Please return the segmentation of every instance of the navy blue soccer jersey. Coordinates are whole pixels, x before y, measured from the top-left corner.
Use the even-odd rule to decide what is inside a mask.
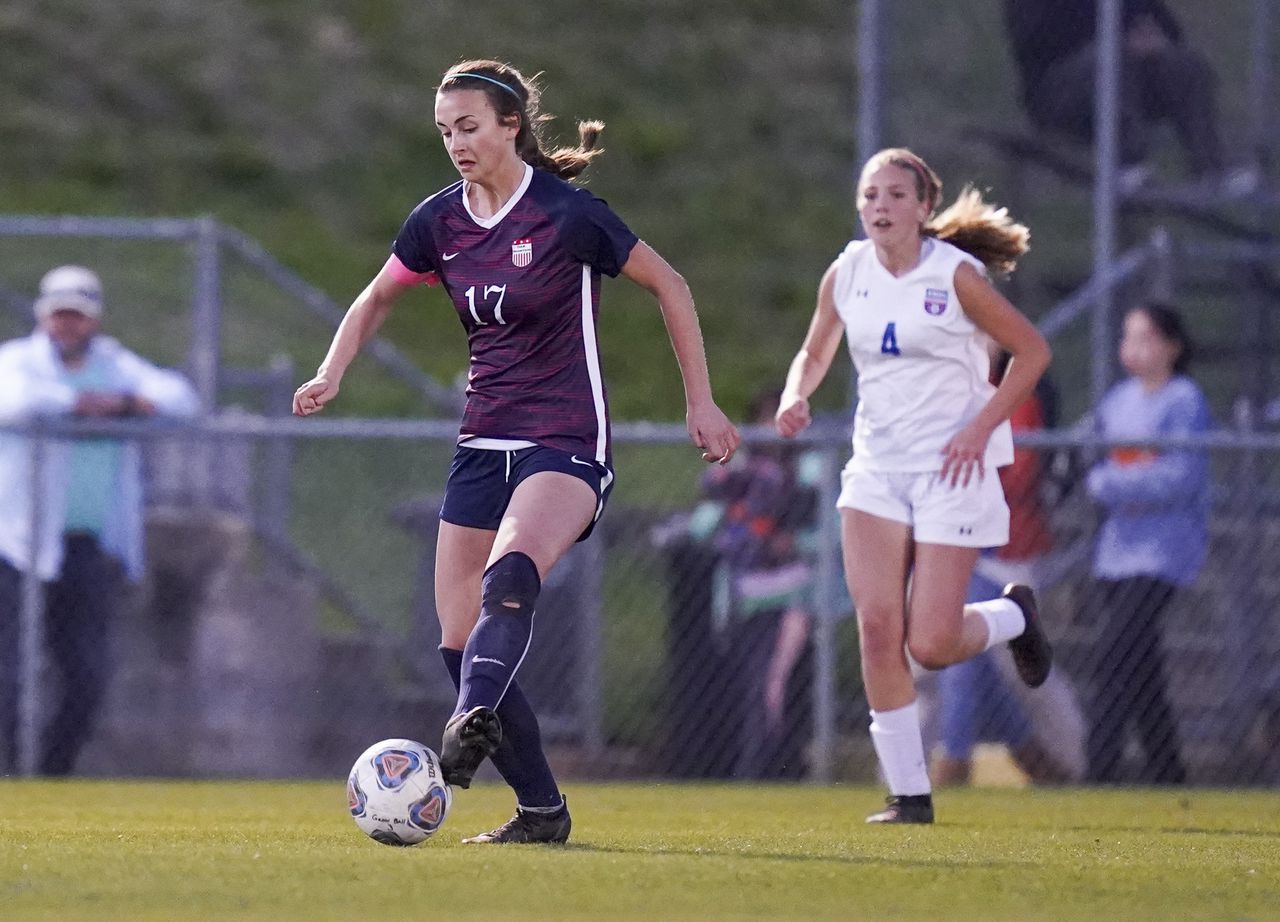
[[[393,245],[394,254],[409,271],[437,275],[453,302],[468,337],[470,356],[466,404],[459,441],[477,437],[527,440],[605,463],[609,455],[609,420],[597,339],[600,275],[618,276],[638,239],[602,200],[550,173],[527,166],[524,181],[503,209],[488,219],[472,214],[461,180],[425,200],[407,217]]]

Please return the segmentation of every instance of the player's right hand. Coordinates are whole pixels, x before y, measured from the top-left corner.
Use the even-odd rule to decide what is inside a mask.
[[[727,464],[741,443],[740,434],[724,413],[713,402],[690,408],[687,414],[687,427],[693,443],[702,449],[702,459],[710,463]]]
[[[337,396],[339,387],[336,382],[332,382],[325,375],[318,375],[297,389],[293,398],[293,413],[297,416],[304,417],[319,411]]]
[[[804,398],[797,397],[789,401],[784,402],[779,408],[775,416],[775,425],[780,435],[790,438],[794,436],[809,426],[812,421],[808,401]]]

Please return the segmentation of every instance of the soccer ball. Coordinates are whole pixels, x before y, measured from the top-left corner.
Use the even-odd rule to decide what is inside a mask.
[[[431,837],[445,821],[452,803],[452,789],[444,780],[438,758],[433,751],[420,743],[405,739],[387,739],[370,746],[356,761],[348,777],[347,787],[349,810],[357,826],[365,833],[379,843],[396,846],[415,845]]]

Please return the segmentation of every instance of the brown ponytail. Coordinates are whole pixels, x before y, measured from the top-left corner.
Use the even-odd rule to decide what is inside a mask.
[[[1006,209],[985,201],[979,191],[971,185],[966,185],[952,204],[940,213],[933,213],[941,197],[942,181],[921,157],[906,148],[893,148],[880,151],[869,160],[861,175],[866,176],[887,164],[901,168],[914,175],[918,199],[928,205],[930,216],[921,229],[921,233],[947,242],[977,258],[992,274],[1004,275],[1013,272],[1018,258],[1028,250],[1030,233],[1027,227],[1013,220]]]
[[[460,62],[449,69],[442,78],[438,91],[445,92],[454,89],[475,89],[483,91],[501,123],[510,123],[512,119],[518,120],[519,128],[515,143],[517,153],[526,163],[565,179],[573,179],[582,173],[594,158],[604,151],[596,146],[605,123],[594,119],[578,123],[579,143],[576,147],[560,147],[548,153],[544,152],[539,131],[540,126],[553,118],[539,111],[540,91],[534,78],[526,78],[515,68],[505,63],[481,59]]]

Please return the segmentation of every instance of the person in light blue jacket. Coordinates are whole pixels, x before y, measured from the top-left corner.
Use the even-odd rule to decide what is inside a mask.
[[[1095,607],[1103,621],[1097,649],[1098,688],[1089,740],[1089,778],[1097,783],[1121,781],[1127,731],[1136,731],[1146,759],[1140,780],[1159,783],[1185,783],[1177,725],[1166,692],[1168,680],[1161,645],[1163,614],[1180,589],[1193,583],[1207,556],[1208,459],[1202,450],[1118,446],[1088,473],[1087,489],[1105,516],[1097,537],[1093,567],[1096,582]],[[1107,392],[1096,412],[1099,433],[1110,438],[1148,439],[1201,433],[1211,428],[1210,412],[1200,387],[1187,374],[1192,347],[1180,314],[1164,304],[1146,304],[1129,311],[1125,318],[1119,353],[1121,363],[1130,376]]]
[[[89,738],[111,674],[111,629],[123,576],[136,581],[142,574],[143,549],[141,460],[138,445],[107,438],[48,441],[35,467],[32,438],[19,432],[0,430],[0,770],[15,771],[19,684],[20,618],[24,576],[31,572],[43,582],[45,603],[43,634],[52,664],[60,674],[62,690],[38,751],[38,770],[51,776],[70,773],[83,743]],[[35,307],[37,326],[32,335],[0,344],[0,427],[19,427],[43,417],[190,417],[200,409],[197,394],[183,375],[156,367],[101,332],[102,286],[96,274],[80,266],[61,266],[44,275]]]

